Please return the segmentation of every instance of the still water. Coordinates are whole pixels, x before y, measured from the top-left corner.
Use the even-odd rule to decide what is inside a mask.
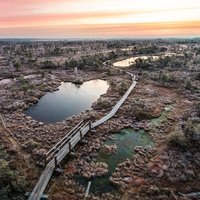
[[[30,116],[34,119],[46,123],[53,123],[61,121],[71,116],[80,114],[81,112],[91,108],[92,103],[96,101],[101,95],[106,93],[109,86],[107,82],[102,80],[96,79],[98,80],[93,80],[85,82],[81,85],[76,85],[72,83],[66,82],[62,82],[57,91],[45,94],[39,101],[38,103],[32,106],[27,110],[26,109],[25,114]]]
[[[183,54],[169,53],[165,53],[167,54],[158,55],[150,56],[152,55],[144,56],[139,56],[133,57],[119,61],[118,61],[114,63],[113,62],[113,66],[118,67],[128,67],[135,63],[136,60],[140,58],[141,59],[146,60],[150,58],[152,58],[154,60],[159,60],[157,59],[166,57],[179,56],[184,56]]]
[[[116,152],[114,153],[107,153],[104,151],[100,150],[98,154],[96,162],[104,162],[108,164],[108,174],[105,175],[101,177],[96,177],[90,181],[92,181],[92,182],[90,190],[91,192],[100,194],[103,193],[109,192],[113,192],[115,191],[115,187],[110,184],[109,178],[115,170],[118,164],[124,162],[127,158],[131,158],[135,153],[134,149],[135,149],[136,146],[149,147],[154,145],[153,141],[150,136],[150,135],[146,133],[143,130],[137,131],[132,130],[134,129],[126,128],[115,134],[113,139],[111,140],[109,139],[103,144],[110,145],[116,144],[117,148]],[[88,180],[82,177],[77,177],[76,180],[82,184],[86,186],[87,186]]]
[[[149,58],[153,58],[155,60],[159,58],[159,56],[141,56],[137,57],[133,57],[123,60],[113,63],[113,66],[118,67],[128,67],[135,63],[135,61],[139,58],[146,60]]]

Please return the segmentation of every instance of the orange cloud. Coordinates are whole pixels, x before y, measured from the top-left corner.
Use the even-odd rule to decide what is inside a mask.
[[[84,19],[86,20],[92,18],[106,18],[117,17],[126,16],[130,14],[129,12],[89,12],[85,13],[72,13],[52,14],[41,14],[33,15],[19,16],[1,17],[0,23],[0,27],[10,27],[23,26],[27,26],[34,25],[32,26],[39,25],[58,24],[61,22],[70,23],[70,21],[75,20]]]
[[[200,34],[200,14],[200,0],[170,0],[166,1],[156,0],[116,0],[52,0],[0,0],[0,37],[134,37],[157,36],[191,36]]]
[[[162,23],[153,23],[131,24],[122,24],[90,25],[83,24],[83,25],[56,26],[52,27],[51,26],[41,27],[42,26],[34,27],[26,27],[20,28],[22,27],[8,28],[0,28],[0,38],[7,34],[7,37],[13,37],[12,33],[14,32],[16,37],[75,37],[156,37],[162,37],[166,36],[170,37],[175,36],[198,36],[198,33],[200,33],[200,26],[199,28],[200,21],[196,21],[194,22],[184,22]]]

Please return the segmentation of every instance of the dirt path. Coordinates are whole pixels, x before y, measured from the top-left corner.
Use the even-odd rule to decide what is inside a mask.
[[[30,155],[23,151],[20,145],[17,140],[12,133],[6,126],[5,122],[1,114],[0,115],[0,131],[2,131],[2,137],[4,142],[7,142],[9,150],[10,149],[15,151],[17,155],[17,160],[19,161],[20,159],[21,163],[22,164],[18,163],[17,165],[19,164],[21,169],[23,170],[20,170],[24,172],[24,167],[22,166],[26,166],[26,170],[27,169],[33,168],[32,167],[29,161],[30,161]]]
[[[0,115],[1,126],[5,133],[4,136],[5,140],[8,141],[12,148],[14,148],[18,153],[21,149],[21,148],[19,144],[13,135],[10,131],[10,130],[7,129],[5,122],[1,114]]]

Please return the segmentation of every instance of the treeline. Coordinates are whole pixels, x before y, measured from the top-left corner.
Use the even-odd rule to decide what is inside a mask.
[[[106,54],[100,53],[92,55],[90,55],[82,56],[78,59],[71,58],[70,60],[66,60],[64,64],[60,65],[60,63],[56,63],[48,60],[41,63],[41,68],[44,69],[55,69],[59,67],[64,67],[65,69],[69,69],[77,67],[79,69],[99,70],[102,66],[103,68],[103,63],[108,60],[115,60],[118,58],[126,56],[132,56],[140,54],[145,54],[143,55],[149,54],[151,55],[160,52],[165,52],[167,49],[164,47],[160,47],[156,45],[151,45],[139,46],[137,45],[131,48],[133,49],[128,51],[119,48],[120,45],[123,46],[122,44],[112,43],[111,47],[116,48],[116,50],[114,50]],[[152,65],[150,60],[138,60],[137,65],[142,68],[149,68],[149,66],[153,66]],[[59,51],[56,52],[59,54]]]
[[[94,56],[83,56],[78,60],[72,59],[68,61],[65,62],[65,68],[68,69],[77,67],[79,69],[87,69],[96,70],[100,69],[103,65],[103,62],[107,59],[102,55],[96,55]]]
[[[157,59],[152,58],[154,57],[149,57],[148,59],[144,59],[138,58],[133,65],[133,66],[137,66],[135,67],[140,68],[146,70],[151,70],[159,68],[161,69],[166,68],[170,68],[176,70],[178,68],[186,67],[187,61],[187,59],[185,57],[181,56],[161,56]]]
[[[42,62],[41,63],[41,69],[55,69],[59,67],[60,67],[59,63],[55,64],[53,61],[47,60]]]
[[[139,54],[152,54],[160,52],[164,52],[168,49],[164,47],[160,47],[156,45],[149,45],[147,46],[141,47],[137,48],[137,47],[133,49]]]

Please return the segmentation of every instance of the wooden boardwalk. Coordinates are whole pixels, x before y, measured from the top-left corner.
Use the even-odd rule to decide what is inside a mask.
[[[99,120],[93,123],[92,126],[92,127],[96,127],[102,124],[114,116],[118,110],[127,98],[135,86],[137,82],[135,81],[134,80],[132,84],[127,91],[123,96],[117,103],[109,113],[105,116]]]
[[[70,132],[58,143],[47,153],[47,157],[43,159],[47,161],[52,157],[53,157],[48,163],[45,168],[36,185],[35,186],[28,199],[31,200],[38,200],[42,198],[45,189],[54,171],[54,170],[59,168],[59,164],[63,159],[74,147],[84,136],[90,129],[89,122],[85,124],[81,122],[81,126],[78,126],[80,123],[74,128],[76,130]],[[42,160],[39,161],[42,162]]]
[[[137,83],[134,77],[132,84],[123,96],[106,116],[97,121],[93,123],[89,122],[85,123],[82,121],[68,133],[67,133],[65,137],[54,146],[43,158],[40,162],[44,161],[46,165],[46,166],[38,181],[35,186],[33,190],[30,194],[28,200],[40,200],[43,196],[43,194],[48,183],[54,171],[54,170],[59,169],[61,170],[60,163],[65,157],[68,153],[70,153],[77,143],[83,139],[83,138],[91,129],[96,127],[102,124],[114,116],[118,110],[127,98]]]

